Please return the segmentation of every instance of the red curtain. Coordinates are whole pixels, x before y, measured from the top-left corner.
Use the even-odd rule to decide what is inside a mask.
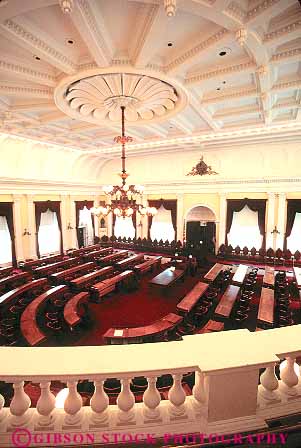
[[[94,203],[93,201],[89,201],[86,200],[82,201],[75,201],[76,215],[76,227],[78,243],[79,243],[79,235],[78,231],[79,221],[79,216],[80,210],[83,210],[85,206],[90,210],[94,205]],[[95,225],[94,220],[92,215],[92,222],[94,234],[95,237]]]
[[[287,239],[291,234],[292,228],[293,226],[296,213],[301,213],[301,199],[288,199],[287,202],[287,219],[285,235],[284,244],[284,250],[288,249],[287,248]]]
[[[266,199],[250,199],[246,198],[242,199],[227,199],[227,207],[226,230],[226,244],[228,243],[227,236],[230,231],[233,219],[233,212],[240,212],[246,205],[253,211],[258,213],[258,222],[260,233],[263,237],[262,244],[262,248],[266,247],[265,246],[266,235],[265,232],[265,225],[266,203]]]
[[[158,209],[162,204],[166,210],[170,210],[171,212],[171,216],[172,222],[175,232],[175,240],[177,240],[177,200],[166,200],[161,198],[160,200],[148,200],[148,203],[149,207],[154,207]],[[148,238],[150,238],[150,230],[152,223],[153,216],[149,216],[148,219]]]
[[[38,235],[40,224],[41,218],[41,214],[46,212],[48,209],[53,212],[56,213],[58,224],[60,232],[60,251],[62,255],[63,253],[63,248],[62,227],[60,211],[60,201],[52,201],[48,200],[50,201],[43,201],[35,202],[35,211],[36,231],[37,253],[37,254],[40,259],[40,254],[38,240]]]
[[[1,202],[0,205],[0,216],[2,216],[6,217],[7,222],[10,234],[11,241],[12,245],[12,263],[15,268],[17,265],[16,255],[15,246],[15,236],[13,220],[13,203],[7,202]]]

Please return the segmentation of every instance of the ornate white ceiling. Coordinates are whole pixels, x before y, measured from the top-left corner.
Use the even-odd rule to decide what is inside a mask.
[[[59,0],[0,1],[0,132],[70,147],[89,153],[101,154],[108,159],[120,154],[119,146],[113,145],[113,139],[120,131],[118,108],[120,101],[127,102],[126,133],[134,138],[134,143],[128,147],[129,154],[176,150],[216,144],[223,145],[241,141],[274,138],[280,136],[300,138],[301,122],[300,102],[301,94],[300,58],[301,52],[301,6],[297,0],[178,0],[175,15],[167,18],[163,0],[69,0],[62,2],[72,4],[71,12],[63,13]]]

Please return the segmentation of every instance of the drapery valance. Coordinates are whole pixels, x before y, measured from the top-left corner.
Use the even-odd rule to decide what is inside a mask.
[[[166,200],[162,198],[158,200],[148,200],[148,203],[149,207],[154,207],[158,210],[162,204],[166,210],[170,210],[171,212],[171,216],[172,222],[175,232],[175,240],[177,240],[177,200]],[[153,216],[149,216],[148,219],[148,238],[150,238],[150,230],[152,223]]]
[[[36,231],[37,253],[37,254],[40,259],[40,252],[39,247],[38,236],[41,220],[41,214],[46,212],[48,209],[53,212],[56,213],[57,220],[60,232],[60,251],[62,255],[63,253],[63,245],[62,230],[62,226],[60,210],[60,201],[53,201],[47,200],[49,201],[40,201],[34,202],[35,206],[35,211]]]

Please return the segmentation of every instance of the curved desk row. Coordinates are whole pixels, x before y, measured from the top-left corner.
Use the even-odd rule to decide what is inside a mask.
[[[20,272],[22,273],[13,274],[6,277],[1,278],[0,281],[0,293],[3,292],[8,291],[12,288],[15,288],[21,285],[25,282],[29,281],[32,277],[30,273],[26,272]]]
[[[169,314],[156,321],[151,324],[144,326],[132,328],[110,328],[104,335],[105,341],[109,344],[124,344],[131,343],[150,342],[156,337],[172,330],[184,319],[180,316],[173,313],[169,313]]]
[[[96,266],[94,262],[90,262],[82,264],[67,269],[50,275],[50,280],[53,284],[57,284],[57,285],[61,283],[69,282],[80,275],[85,275],[83,274],[89,273],[95,269],[96,269]]]
[[[48,283],[46,278],[43,278],[31,281],[8,292],[0,296],[0,309],[3,310],[14,304],[20,297],[23,297],[29,294],[36,294],[41,292],[42,289],[43,291]]]
[[[81,260],[78,256],[74,258],[68,258],[58,262],[43,266],[37,268],[33,270],[34,275],[38,277],[51,275],[52,274],[59,271],[64,270],[69,267],[71,267],[77,264],[80,264]]]
[[[136,273],[141,275],[142,274],[154,269],[158,269],[161,264],[161,262],[162,256],[158,256],[151,258],[147,259],[141,263],[134,266],[134,268],[133,268]]]
[[[108,278],[93,285],[90,289],[92,298],[95,300],[97,300],[109,293],[115,290],[115,288],[119,285],[123,285],[125,281],[129,281],[130,279],[134,277],[134,272],[131,270],[126,270],[112,277]]]
[[[73,290],[77,291],[89,288],[91,286],[98,281],[102,279],[104,279],[113,274],[114,271],[112,266],[109,266],[102,268],[76,278],[71,281],[70,280],[70,285]]]

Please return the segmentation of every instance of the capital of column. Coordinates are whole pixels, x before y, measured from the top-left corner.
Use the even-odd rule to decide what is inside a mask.
[[[19,194],[13,194],[13,198],[14,202],[22,201],[21,200],[23,195]]]

